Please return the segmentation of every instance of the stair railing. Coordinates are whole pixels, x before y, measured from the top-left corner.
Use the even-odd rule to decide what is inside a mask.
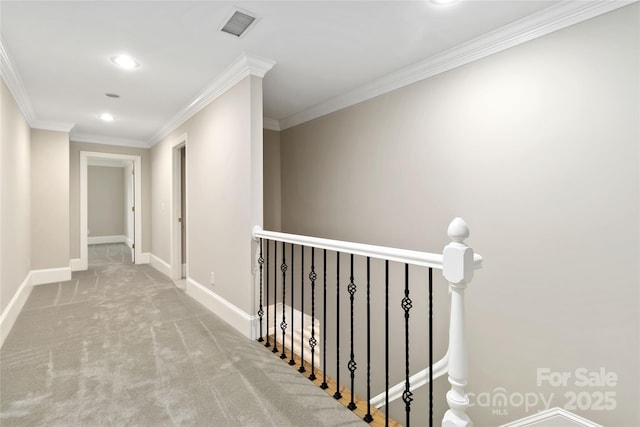
[[[287,328],[294,329],[293,320],[305,318],[294,314],[294,292],[295,288],[294,248],[299,245],[301,258],[300,267],[301,313],[305,313],[304,287],[309,285],[311,293],[311,337],[298,346],[294,345],[294,334],[290,333],[290,364],[294,366],[294,347],[302,350],[300,372],[306,372],[304,351],[305,347],[311,352],[310,380],[316,381],[315,348],[322,347],[322,388],[327,389],[326,367],[327,285],[327,251],[335,252],[336,298],[336,373],[334,398],[342,400],[340,377],[340,301],[343,289],[340,285],[340,261],[344,254],[349,256],[349,282],[346,287],[350,306],[350,334],[349,359],[346,364],[351,380],[351,399],[346,406],[353,411],[357,407],[354,401],[354,379],[357,366],[354,353],[354,301],[357,288],[354,272],[354,256],[364,257],[366,261],[366,307],[367,328],[366,411],[363,418],[367,423],[373,421],[371,407],[388,406],[391,401],[402,397],[405,404],[406,426],[410,427],[410,413],[414,390],[429,383],[429,426],[433,425],[433,380],[447,373],[451,388],[446,395],[448,407],[441,424],[447,427],[470,427],[472,423],[466,412],[470,402],[465,391],[468,375],[468,358],[465,321],[464,292],[476,269],[481,268],[483,260],[464,241],[469,235],[469,230],[462,218],[456,218],[449,224],[448,233],[451,241],[440,254],[429,253],[262,230],[259,226],[254,227],[253,236],[259,243],[259,306],[257,311],[259,327],[259,340],[274,353],[278,353],[277,345],[278,325],[281,332],[280,341],[282,348],[281,358],[286,360]],[[409,314],[413,304],[409,292],[409,265],[427,267],[429,272],[429,358],[426,369],[411,376],[409,366]],[[372,398],[370,394],[371,357],[370,344],[370,259],[384,260],[385,268],[385,392]],[[405,264],[404,297],[401,302],[405,321],[405,380],[395,386],[389,387],[389,261]],[[440,361],[433,363],[432,269],[440,269],[449,284],[450,304],[449,340],[447,353]],[[319,271],[316,267],[316,251],[322,252],[322,337],[316,336],[316,306]],[[273,302],[273,343],[270,339],[269,293],[271,288]],[[290,283],[290,325],[287,325],[286,309],[287,277]],[[277,324],[275,304],[281,297],[281,323]],[[308,275],[304,270],[305,247],[311,263]],[[389,425],[389,413],[385,410],[385,425]],[[299,333],[301,341],[305,339],[305,333]]]

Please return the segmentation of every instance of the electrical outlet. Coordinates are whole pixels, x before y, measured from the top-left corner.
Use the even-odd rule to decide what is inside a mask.
[[[214,272],[211,272],[210,281],[210,285],[212,285],[212,287],[215,283],[215,276]]]

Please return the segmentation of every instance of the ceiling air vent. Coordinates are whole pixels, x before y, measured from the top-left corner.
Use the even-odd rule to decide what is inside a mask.
[[[230,18],[222,28],[221,31],[225,32],[232,35],[239,37],[247,30],[256,19],[255,17],[251,16],[245,12],[243,12],[236,10]]]

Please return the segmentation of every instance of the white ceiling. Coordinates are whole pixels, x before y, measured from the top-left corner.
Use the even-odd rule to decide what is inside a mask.
[[[163,1],[10,1],[0,0],[0,32],[4,75],[14,95],[31,121],[51,128],[73,126],[71,137],[78,140],[148,146],[156,142],[160,130],[182,113],[230,64],[244,53],[273,60],[277,63],[264,78],[264,114],[270,127],[285,128],[532,38],[629,3],[596,1],[498,1],[466,0],[446,7],[427,1]],[[221,27],[234,10],[234,5],[251,13],[259,19],[240,39],[221,32]],[[112,55],[127,52],[142,63],[138,70],[126,71],[116,68],[110,61]],[[106,110],[116,116],[115,122],[103,123],[97,116]],[[106,91],[121,94],[120,100],[106,97]]]

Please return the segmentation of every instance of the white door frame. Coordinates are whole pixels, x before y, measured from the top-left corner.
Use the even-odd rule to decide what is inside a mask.
[[[142,226],[141,179],[142,175],[141,160],[140,156],[99,152],[81,151],[80,154],[80,256],[80,262],[74,270],[86,270],[88,267],[88,162],[89,158],[121,160],[133,161],[135,173],[134,175],[135,197],[135,213],[134,217],[135,231],[135,256],[136,264],[142,264]]]
[[[170,211],[170,257],[171,279],[175,280],[179,280],[183,277],[182,254],[182,233],[181,224],[178,219],[181,218],[181,155],[180,151],[182,147],[187,147],[188,139],[186,132],[174,140],[171,146],[171,188]],[[188,215],[188,179],[185,172],[185,214]],[[184,276],[188,278],[188,269],[189,261],[187,248],[185,248],[185,257],[187,265]],[[185,234],[188,234],[189,221],[182,220],[186,221],[185,230]],[[185,170],[188,170],[188,154],[185,163]]]

